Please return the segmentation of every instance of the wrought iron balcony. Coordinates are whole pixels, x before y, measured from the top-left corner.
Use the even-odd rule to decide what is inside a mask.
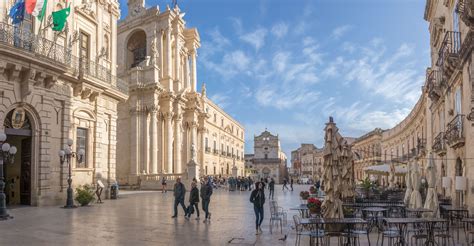
[[[416,156],[418,156],[418,157],[425,154],[426,152],[426,143],[427,143],[426,139],[424,139],[418,138],[417,141],[416,152]]]
[[[444,155],[446,152],[445,140],[445,136],[444,132],[440,132],[434,139],[432,147],[432,150],[439,155]]]
[[[60,65],[69,66],[71,58],[71,50],[63,46],[35,34],[29,31],[6,23],[0,22],[0,44],[4,45],[26,52],[31,58],[35,57],[40,59],[44,59],[48,62],[53,62],[53,64]]]
[[[83,59],[72,55],[71,49],[56,43],[43,37],[4,22],[0,22],[0,48],[5,45],[9,51],[12,47],[19,54],[23,53],[31,59],[42,60],[47,63],[60,69],[66,73],[69,73],[80,78],[93,78],[125,94],[128,94],[128,84],[122,80],[113,75],[110,68],[107,68],[93,61]]]
[[[465,24],[469,26],[473,26],[474,24],[474,2],[471,0],[458,0],[456,8],[456,10],[459,14],[459,15]]]
[[[211,148],[209,147],[205,147],[205,151],[206,153],[210,153],[211,152]]]
[[[464,124],[464,115],[458,114],[452,120],[448,123],[446,133],[446,140],[449,146],[453,148],[456,148],[464,146],[465,141],[463,128]]]
[[[427,88],[426,88],[428,95],[429,96],[431,100],[436,101],[442,96],[442,90],[443,80],[442,73],[437,70],[433,69],[434,70],[429,70],[429,72],[427,75]]]
[[[226,155],[226,152],[225,151],[221,151],[221,155],[224,156]]]
[[[459,55],[461,47],[461,36],[460,32],[448,31],[445,35],[438,54],[438,59],[436,65],[442,69],[442,71],[447,78],[449,78],[457,66],[459,59]]]
[[[213,152],[216,156],[217,155],[219,154],[219,151],[216,149],[214,149]]]

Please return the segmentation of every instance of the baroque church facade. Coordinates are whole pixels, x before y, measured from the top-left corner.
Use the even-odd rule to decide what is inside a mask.
[[[128,5],[128,16],[118,24],[118,76],[128,83],[130,90],[129,99],[119,105],[118,129],[125,129],[118,135],[117,174],[119,182],[123,184],[157,183],[164,177],[170,181],[187,173],[188,166],[195,152],[194,162],[197,166],[191,168],[199,170],[194,176],[198,177],[204,175],[217,175],[230,176],[234,170],[234,175],[244,175],[243,153],[244,145],[244,129],[242,125],[207,98],[205,84],[201,84],[201,92],[198,92],[197,68],[197,51],[200,46],[200,37],[196,28],[186,28],[183,14],[177,5],[172,9],[168,7],[162,11],[158,6],[146,9],[144,0],[129,0]]]

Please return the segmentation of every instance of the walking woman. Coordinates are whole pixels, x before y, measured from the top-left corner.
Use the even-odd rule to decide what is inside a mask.
[[[166,188],[167,190],[167,183],[166,178],[164,175],[162,178],[162,193],[166,193],[167,192]]]
[[[200,216],[199,207],[198,209],[199,197],[199,191],[197,187],[197,185],[195,181],[193,181],[191,185],[192,187],[191,191],[190,192],[189,201],[190,205],[188,207],[187,211],[187,215],[185,215],[185,218],[189,220],[190,217],[194,210],[195,211],[197,212],[197,214],[196,220],[199,220]]]
[[[250,197],[250,201],[254,206],[254,210],[256,218],[256,235],[258,235],[262,233],[261,226],[264,216],[264,210],[265,196],[263,187],[263,183],[259,182],[255,184],[255,188],[252,192]]]

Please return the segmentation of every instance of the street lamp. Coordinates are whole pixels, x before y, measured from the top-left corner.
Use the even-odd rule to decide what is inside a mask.
[[[0,132],[0,144],[1,148],[0,155],[0,220],[7,220],[12,218],[14,218],[7,213],[6,204],[6,196],[4,192],[5,184],[4,179],[3,169],[4,161],[9,162],[13,164],[14,160],[14,156],[17,152],[17,148],[5,142],[7,137],[5,133],[4,132]]]
[[[58,154],[60,158],[61,165],[62,165],[66,162],[68,166],[68,178],[67,199],[66,204],[63,208],[76,208],[73,201],[73,191],[71,186],[72,182],[72,173],[71,160],[72,158],[76,158],[78,162],[78,163],[82,163],[84,155],[85,155],[85,151],[84,149],[80,149],[77,153],[72,151],[73,140],[72,139],[68,139],[67,141],[67,145],[65,145],[63,150],[60,150]]]

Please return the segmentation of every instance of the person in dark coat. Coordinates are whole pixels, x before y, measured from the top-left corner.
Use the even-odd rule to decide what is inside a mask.
[[[207,183],[205,180],[204,182],[201,186],[200,194],[202,201],[202,209],[204,210],[205,214],[205,220],[203,221],[204,223],[209,222],[210,222],[211,217],[211,213],[209,213],[209,210],[210,198],[213,192],[213,190],[211,182],[212,182],[210,178],[208,178]]]
[[[275,182],[273,178],[272,177],[269,183],[269,199],[273,199],[272,200],[274,199],[274,194]]]
[[[264,216],[264,209],[265,197],[263,185],[260,181],[259,183],[256,183],[256,187],[252,192],[250,197],[250,201],[254,206],[254,210],[256,218],[256,235],[258,235],[262,233],[261,226]]]
[[[174,214],[172,217],[172,218],[176,218],[178,213],[177,208],[180,203],[186,215],[186,208],[184,204],[185,195],[186,191],[185,187],[183,183],[181,183],[181,178],[177,178],[174,187],[174,195],[175,199],[174,204]]]
[[[290,187],[292,192],[293,190],[293,185],[294,181],[292,177],[291,179],[290,182]]]
[[[288,182],[286,178],[283,180],[283,185],[282,190],[284,190],[286,188],[288,191],[289,189],[287,186],[287,184]]]
[[[189,220],[190,217],[192,213],[191,212],[193,208],[196,211],[197,215],[196,220],[199,220],[200,218],[200,212],[198,207],[199,201],[199,191],[197,187],[196,182],[193,181],[191,185],[192,187],[190,192],[189,201],[190,205],[188,207],[187,211],[187,215],[185,218]]]

